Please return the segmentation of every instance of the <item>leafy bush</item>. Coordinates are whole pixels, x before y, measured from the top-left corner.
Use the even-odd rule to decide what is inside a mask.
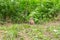
[[[58,13],[60,9],[60,6],[59,6],[60,5],[59,2],[57,0],[55,0],[55,2],[51,0],[50,1],[45,1],[43,0],[40,2],[40,5],[37,6],[36,9],[31,12],[30,16],[33,16],[36,22],[38,21],[39,22],[40,21],[41,22],[41,19],[42,21],[49,21],[51,19],[51,20],[58,16]],[[57,3],[56,2],[57,2]],[[58,6],[57,6],[58,5]]]
[[[34,18],[35,22],[38,22],[42,20],[43,21],[50,21],[48,20],[53,19],[58,16],[58,13],[56,13],[60,11],[60,1],[58,0],[46,0],[48,1],[42,0],[7,0],[3,1],[5,0],[0,0],[0,21],[6,20],[5,21],[8,19],[11,19],[11,21],[16,22],[22,22],[20,23],[25,22],[27,22],[31,16]]]

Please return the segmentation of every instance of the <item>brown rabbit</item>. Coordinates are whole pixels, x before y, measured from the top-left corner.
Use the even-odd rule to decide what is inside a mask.
[[[33,18],[34,17],[30,17],[29,24],[34,25],[35,24]]]

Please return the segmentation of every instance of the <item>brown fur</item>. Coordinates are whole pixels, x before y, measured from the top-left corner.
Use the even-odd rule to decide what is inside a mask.
[[[31,16],[29,23],[29,24],[34,25],[35,24],[33,18]]]

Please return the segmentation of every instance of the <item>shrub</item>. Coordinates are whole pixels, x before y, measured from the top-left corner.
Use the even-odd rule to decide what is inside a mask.
[[[48,1],[42,0],[7,0],[3,1],[5,0],[0,0],[0,21],[4,21],[3,20],[7,21],[7,19],[11,19],[12,22],[20,22],[20,23],[24,22],[28,22],[29,18],[32,16],[34,18],[35,22],[38,22],[42,20],[43,21],[47,21],[51,19],[53,19],[58,16],[58,13],[56,13],[60,11],[60,1],[58,0],[46,0]]]

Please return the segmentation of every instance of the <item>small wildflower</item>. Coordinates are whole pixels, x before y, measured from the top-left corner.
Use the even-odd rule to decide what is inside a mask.
[[[59,31],[55,29],[52,31],[56,32]]]

